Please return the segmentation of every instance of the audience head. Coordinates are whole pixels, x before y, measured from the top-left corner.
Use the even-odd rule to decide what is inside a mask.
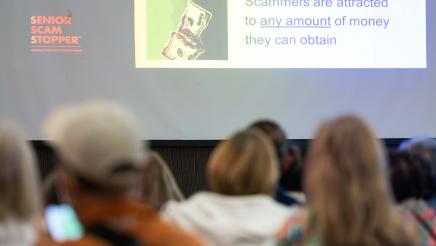
[[[412,158],[417,158],[423,161],[428,162],[429,166],[429,172],[431,179],[430,185],[432,193],[436,193],[436,140],[431,138],[421,137],[423,138],[415,138],[404,141],[400,146],[399,150],[410,154]]]
[[[173,200],[180,201],[184,199],[184,197],[177,184],[171,171],[164,160],[163,160],[159,154],[155,152],[151,152],[149,158],[147,159],[145,167],[143,171],[144,178],[142,188],[143,196],[146,201],[156,208],[159,208],[165,203],[169,200]]]
[[[278,170],[277,159],[271,141],[261,132],[255,129],[250,129],[238,132],[225,141],[221,142],[213,152],[208,164],[208,177],[210,189],[215,192],[226,195],[230,195],[273,194],[278,180]]]
[[[279,124],[271,120],[267,120],[265,119],[263,120],[259,120],[253,123],[248,127],[250,128],[254,128],[259,130],[263,132],[272,142],[276,151],[278,159],[281,165],[283,162],[288,153],[287,138],[285,131],[281,128]]]
[[[282,174],[280,178],[280,185],[284,188],[289,191],[296,191],[300,192],[303,190],[302,186],[304,164],[302,154],[299,146],[295,145],[290,145],[288,152],[288,157],[289,161],[284,163],[286,164],[282,166]]]
[[[263,119],[265,120],[259,120],[251,124],[249,128],[257,129],[263,132],[272,142],[275,149],[280,166],[279,165],[279,170],[281,174],[279,181],[280,185],[287,190],[297,191],[301,191],[302,161],[301,154],[298,146],[292,145],[288,145],[287,141],[287,137],[285,132],[279,124],[271,120]]]
[[[427,137],[417,137],[419,138],[415,138],[409,139],[401,143],[399,149],[401,151],[405,151],[409,152],[413,155],[417,155],[428,160],[433,163],[436,163],[436,139],[431,138]]]
[[[73,178],[80,188],[101,192],[104,191],[113,194],[127,192],[138,186],[141,179],[141,169],[144,164],[144,147],[140,137],[137,121],[130,112],[118,104],[100,101],[95,101],[66,106],[53,112],[47,119],[44,130],[47,138],[56,151],[62,168],[68,176]]]
[[[431,169],[429,161],[418,156],[414,156],[404,151],[390,153],[390,177],[394,195],[397,201],[401,202],[410,198],[421,199],[426,199],[430,198],[432,185]]]
[[[317,132],[308,154],[305,182],[305,188],[308,198],[310,210],[318,219],[323,232],[322,237],[326,245],[404,245],[408,240],[404,234],[402,226],[393,208],[393,204],[386,177],[385,157],[381,145],[368,125],[360,118],[350,115],[346,115],[324,123]]]
[[[41,202],[40,197],[40,193],[38,189],[39,185],[39,180],[33,153],[21,132],[14,127],[4,124],[0,124],[0,201],[0,220],[11,218],[27,221],[36,219],[40,211]]]

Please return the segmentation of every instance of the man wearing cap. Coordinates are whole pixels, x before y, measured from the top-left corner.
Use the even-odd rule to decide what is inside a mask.
[[[199,241],[176,226],[163,221],[156,212],[150,206],[136,201],[135,197],[138,193],[141,171],[147,153],[141,140],[137,124],[134,118],[129,112],[119,105],[105,102],[88,102],[62,108],[52,113],[47,120],[44,129],[46,137],[56,153],[59,160],[60,167],[59,176],[61,184],[66,191],[67,202],[73,207],[83,228],[84,234],[78,241],[57,242],[45,233],[41,238],[40,245],[149,245],[202,245]]]

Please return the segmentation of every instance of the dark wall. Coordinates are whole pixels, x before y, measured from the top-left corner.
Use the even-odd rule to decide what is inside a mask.
[[[217,143],[217,141],[204,141],[190,144],[185,143],[173,144],[162,142],[156,142],[152,143],[152,149],[161,154],[161,155],[168,164],[174,175],[183,193],[188,196],[200,190],[207,190],[206,167],[207,161],[213,149]]]
[[[183,193],[188,196],[200,190],[207,190],[206,170],[206,166],[208,158],[218,141],[152,141],[151,148],[159,153],[168,164],[174,175]],[[41,174],[43,180],[53,169],[55,165],[55,158],[53,150],[42,141],[33,141],[32,143],[37,154],[37,158]]]
[[[161,154],[161,155],[168,164],[174,175],[183,193],[187,196],[189,196],[198,191],[207,189],[206,170],[207,161],[214,147],[217,145],[218,141],[214,140],[206,141],[201,140],[191,141],[166,141],[151,141],[151,148]],[[35,148],[37,155],[43,180],[53,168],[55,159],[52,150],[42,141],[33,141],[32,143]],[[396,148],[403,139],[386,139],[384,141],[388,149]],[[292,143],[298,145],[304,154],[308,146],[309,140],[293,140]]]

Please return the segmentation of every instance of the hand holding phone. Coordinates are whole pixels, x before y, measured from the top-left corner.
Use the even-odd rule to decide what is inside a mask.
[[[45,213],[45,217],[48,230],[51,237],[56,241],[61,242],[73,240],[78,240],[83,237],[84,232],[83,228],[78,219],[72,207],[66,204],[60,205],[50,205],[46,208]]]

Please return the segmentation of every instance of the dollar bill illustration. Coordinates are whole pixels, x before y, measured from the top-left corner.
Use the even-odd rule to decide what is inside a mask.
[[[187,6],[183,14],[181,19],[181,23],[179,27],[179,30],[183,29],[187,29],[189,30],[195,35],[199,37],[201,34],[206,28],[211,20],[212,14],[208,11],[191,1],[188,1]]]
[[[171,34],[169,39],[163,49],[162,54],[170,60],[196,60],[199,56],[205,52],[205,50],[200,37],[203,32],[209,24],[213,14],[192,1],[188,1],[177,30]]]
[[[186,35],[181,32],[173,32],[170,39],[165,47],[162,52],[164,56],[171,60],[193,60],[197,59],[200,55],[204,53],[204,49],[202,45],[200,40],[197,39],[194,35],[190,34]]]

